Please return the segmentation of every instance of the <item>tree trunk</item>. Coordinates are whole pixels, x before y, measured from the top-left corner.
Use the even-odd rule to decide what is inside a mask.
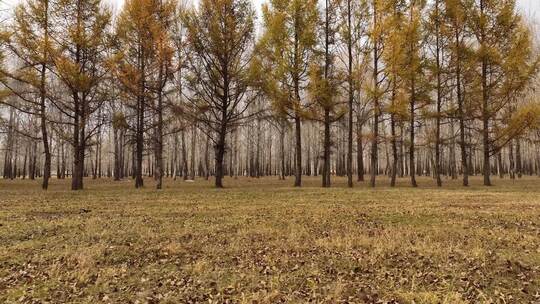
[[[163,167],[163,103],[162,90],[160,86],[158,91],[157,98],[157,111],[158,116],[156,140],[156,174],[157,182],[156,189],[161,190],[163,187],[163,174],[164,176]],[[159,74],[159,85],[162,86],[163,80],[163,74],[161,66]]]
[[[322,183],[322,187],[331,187],[330,166],[330,151],[331,147],[330,130],[330,114],[328,110],[325,110],[324,125],[324,141],[323,162]]]
[[[396,115],[392,109],[390,120],[391,128],[391,136],[392,158],[391,179],[390,186],[395,188],[396,183],[398,164],[399,159],[397,145],[396,122]],[[393,85],[392,92],[392,108],[394,109],[396,94],[396,80],[393,80],[392,85]]]
[[[225,152],[226,130],[226,125],[222,122],[218,136],[218,140],[216,146],[216,153],[215,158],[216,162],[215,167],[216,167],[215,178],[215,188],[223,188],[223,181],[224,171],[223,164]]]
[[[378,151],[379,129],[379,117],[380,113],[379,104],[379,91],[378,93],[379,85],[379,72],[378,67],[379,61],[378,38],[376,37],[374,42],[373,53],[373,60],[374,64],[373,73],[374,92],[373,109],[373,128],[371,153],[370,180],[370,186],[375,188],[376,184],[376,177],[378,173]],[[373,18],[373,22],[375,27],[377,26],[377,7],[376,2],[374,6]]]
[[[280,178],[281,180],[285,180],[285,172],[286,168],[285,157],[285,142],[284,144],[285,138],[285,126],[283,122],[281,122],[280,133],[280,143],[279,141],[280,149],[280,158],[281,162]]]
[[[363,130],[363,124],[360,120],[360,118],[358,114],[357,121],[357,177],[358,181],[363,182],[364,180],[364,159],[363,138],[362,134]]]
[[[410,173],[411,183],[411,187],[417,187],[418,185],[416,179],[415,156],[415,119],[414,110],[415,112],[416,95],[415,97],[416,92],[414,76],[413,77],[411,89],[410,112],[410,135],[409,158]]]
[[[185,131],[184,127],[181,131],[181,135],[182,145],[181,147],[182,151],[182,164],[181,168],[183,179],[186,180],[188,179],[188,166],[187,157],[186,140],[185,135]]]
[[[197,141],[196,142],[197,136],[197,131],[195,123],[192,127],[191,138],[191,144],[190,163],[190,180],[195,180],[195,157]]]
[[[523,171],[522,167],[523,167],[522,163],[521,146],[520,139],[518,138],[516,138],[516,170],[517,176],[520,180],[522,177]]]
[[[490,173],[491,173],[490,162],[490,150],[489,127],[489,111],[488,107],[489,105],[488,78],[488,62],[486,57],[487,55],[483,53],[482,58],[481,83],[482,87],[482,132],[483,154],[483,168],[484,186],[491,186]],[[480,34],[481,38],[479,42],[482,46],[485,42],[485,32],[484,25],[482,25]],[[484,16],[484,2],[480,0],[480,5],[481,15]]]
[[[436,0],[435,4],[436,16],[436,62],[437,90],[437,99],[436,128],[435,151],[435,162],[434,167],[437,186],[440,187],[442,186],[441,173],[441,119],[442,94],[441,66],[441,56],[440,35],[440,31],[439,0]]]
[[[514,146],[512,141],[510,141],[509,146],[509,173],[510,179],[514,180],[515,178],[515,163],[514,150]]]
[[[40,121],[41,133],[44,151],[45,161],[44,159],[43,174],[42,189],[47,190],[49,185],[49,181],[51,174],[51,156],[48,138],[47,122],[46,115],[46,94],[45,90],[46,72],[46,65],[42,63],[41,72],[40,95]]]
[[[352,13],[351,4],[352,0],[347,0],[347,38],[348,60],[348,127],[348,139],[347,162],[347,181],[348,187],[353,187],[352,167],[353,141],[353,114],[354,92],[353,64],[352,39],[352,22],[351,20],[353,12]]]
[[[469,186],[469,169],[466,140],[465,117],[464,108],[464,104],[462,88],[461,79],[461,48],[460,35],[457,27],[455,31],[456,65],[456,89],[457,93],[458,113],[459,124],[460,134],[460,143],[459,141],[461,155],[461,159],[463,179],[463,186]]]
[[[295,134],[296,142],[295,140],[296,148],[296,152],[295,150],[296,155],[295,162],[295,181],[294,186],[297,187],[301,187],[302,185],[302,154],[301,131],[301,122],[300,118],[297,113],[294,119],[295,123]]]
[[[143,175],[143,171],[142,167],[143,161],[144,136],[144,101],[141,95],[138,98],[137,128],[136,131],[136,150],[135,148],[136,155],[134,156],[135,162],[135,188],[141,188],[144,186]]]

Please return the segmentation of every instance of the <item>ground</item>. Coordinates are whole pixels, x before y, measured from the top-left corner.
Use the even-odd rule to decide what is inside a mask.
[[[157,193],[147,179],[147,189],[135,190],[131,181],[115,182],[86,180],[87,190],[75,193],[68,191],[69,181],[55,181],[48,192],[40,191],[38,181],[0,181],[0,303],[346,303],[540,303],[540,179],[530,177],[519,181],[495,180],[495,187],[483,188],[479,179],[473,179],[474,186],[467,189],[460,187],[458,181],[447,181],[444,189],[437,189],[431,179],[420,179],[420,189],[409,188],[403,179],[395,190],[382,185],[374,190],[361,185],[349,190],[340,178],[333,189],[320,189],[318,179],[306,178],[306,187],[299,189],[290,188],[292,180],[281,182],[274,178],[225,180],[229,188],[218,190],[205,180],[192,183],[167,180],[165,190]]]

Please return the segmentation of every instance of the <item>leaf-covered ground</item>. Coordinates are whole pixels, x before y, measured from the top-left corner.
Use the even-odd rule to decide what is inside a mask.
[[[226,180],[229,188],[222,190],[212,189],[210,182],[200,181],[192,184],[168,181],[165,190],[156,193],[150,184],[143,190],[134,190],[131,182],[86,181],[87,190],[77,193],[68,192],[68,181],[55,181],[50,192],[40,192],[38,182],[0,180],[0,303],[349,303],[540,303],[540,178],[528,178],[520,181],[496,180],[496,186],[488,189],[477,185],[465,190],[456,182],[447,182],[444,189],[435,189],[431,180],[421,180],[421,189],[410,189],[404,179],[396,190],[382,186],[374,191],[363,186],[346,190],[341,179],[333,189],[318,189],[319,179],[308,179],[306,188],[292,189],[290,180],[282,182],[269,178],[258,180]]]

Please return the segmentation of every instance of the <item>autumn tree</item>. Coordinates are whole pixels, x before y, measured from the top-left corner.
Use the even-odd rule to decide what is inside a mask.
[[[355,99],[359,96],[358,92],[360,83],[358,74],[364,71],[357,71],[361,68],[358,56],[364,55],[359,52],[362,38],[364,38],[367,27],[367,17],[368,5],[367,1],[342,0],[337,2],[339,9],[339,20],[341,41],[344,46],[345,59],[343,60],[346,67],[345,75],[347,86],[347,103],[348,107],[347,120],[347,183],[349,187],[353,186],[352,170],[353,157],[353,142],[354,132],[353,123]]]
[[[73,159],[72,190],[83,190],[84,165],[87,148],[105,120],[97,114],[107,99],[107,89],[104,85],[104,81],[108,76],[108,69],[106,68],[107,52],[109,45],[108,37],[111,19],[111,13],[103,7],[100,0],[59,0],[54,7],[55,27],[57,34],[54,38],[58,45],[58,50],[53,56],[55,73],[69,93],[54,103],[61,112],[69,118],[67,124],[71,127],[72,134],[70,141],[73,148]]]
[[[403,121],[407,114],[406,105],[406,97],[404,93],[404,75],[403,71],[407,60],[404,46],[406,42],[405,28],[406,20],[405,12],[406,8],[404,1],[396,0],[388,2],[388,13],[385,17],[384,22],[385,26],[389,28],[395,28],[387,36],[383,56],[386,68],[387,77],[389,84],[389,101],[386,110],[390,117],[390,141],[392,153],[392,162],[390,176],[390,184],[393,188],[396,184],[399,158],[398,149],[398,140],[397,127]]]
[[[409,161],[411,185],[417,187],[416,175],[415,148],[416,128],[417,120],[416,115],[419,109],[423,109],[429,101],[427,93],[427,80],[424,76],[425,66],[426,62],[422,50],[424,40],[422,36],[423,31],[422,27],[421,18],[424,7],[422,1],[416,0],[410,0],[408,4],[406,19],[403,35],[405,35],[404,41],[405,43],[404,54],[406,59],[403,66],[403,74],[405,90],[409,102],[408,106],[409,132]]]
[[[302,139],[301,126],[305,111],[306,103],[301,96],[307,85],[309,66],[316,42],[316,28],[319,17],[316,0],[272,0],[267,4],[263,5],[263,12],[264,32],[260,42],[260,49],[264,54],[265,64],[269,65],[267,79],[276,83],[270,86],[279,97],[272,99],[276,102],[274,106],[277,110],[293,120],[295,128],[295,186],[299,188],[302,184]]]
[[[384,46],[385,30],[383,20],[388,7],[384,0],[371,0],[370,4],[371,16],[371,20],[369,32],[369,37],[371,50],[372,68],[372,75],[371,84],[368,89],[369,97],[372,102],[372,129],[371,140],[370,163],[370,186],[375,188],[376,182],[376,177],[379,171],[378,160],[380,134],[380,123],[382,112],[382,99],[384,92],[382,85],[384,81],[382,63],[382,59]]]
[[[443,18],[444,14],[442,2],[441,0],[435,0],[433,6],[430,10],[430,17],[427,21],[426,31],[433,33],[434,38],[433,45],[434,43],[433,49],[434,57],[431,64],[432,72],[435,76],[435,94],[436,101],[435,124],[435,150],[434,171],[436,182],[438,187],[442,187],[441,170],[442,172],[441,163],[442,142],[441,133],[441,123],[443,116],[442,105],[444,96],[443,83],[444,61],[443,54],[446,48],[446,44],[445,35],[442,33],[446,31],[444,27]]]
[[[127,106],[134,111],[134,118],[129,126],[133,132],[135,145],[134,165],[135,187],[140,188],[144,186],[143,176],[143,158],[145,146],[145,134],[148,130],[155,129],[154,140],[154,151],[156,155],[157,185],[158,190],[162,187],[163,165],[163,120],[165,92],[166,86],[175,70],[172,66],[172,59],[174,52],[174,42],[171,37],[171,29],[174,20],[176,5],[174,1],[145,0],[131,0],[126,2],[117,22],[116,35],[119,42],[119,50],[111,62],[115,77],[119,80]],[[153,120],[153,114],[157,114],[157,121]]]
[[[49,106],[51,95],[49,88],[49,73],[52,63],[51,55],[55,53],[52,39],[50,38],[52,29],[51,22],[51,6],[49,0],[27,0],[16,7],[14,22],[7,32],[2,33],[2,37],[11,57],[18,60],[15,70],[8,69],[5,63],[0,70],[0,81],[9,92],[17,98],[18,102],[8,102],[9,105],[24,113],[32,114],[39,118],[44,155],[43,179],[42,188],[47,190],[51,173],[51,157],[47,113]]]
[[[310,67],[309,83],[308,87],[312,101],[322,110],[322,115],[316,114],[313,118],[322,121],[324,126],[323,150],[322,187],[330,187],[331,182],[330,175],[330,160],[332,144],[331,133],[331,124],[340,119],[345,113],[340,105],[338,86],[340,85],[339,72],[336,68],[336,55],[339,49],[336,44],[338,28],[338,1],[325,0],[322,14],[320,30],[323,38],[320,42]]]
[[[215,187],[223,188],[224,166],[224,158],[227,146],[226,139],[229,132],[245,118],[246,111],[255,100],[258,94],[251,82],[255,79],[256,69],[252,65],[254,42],[254,26],[255,12],[249,0],[202,0],[196,8],[189,10],[184,14],[183,18],[187,33],[187,46],[189,50],[187,83],[191,93],[184,94],[189,101],[189,112],[206,126],[210,137],[215,145]]]
[[[457,108],[450,113],[452,118],[457,118],[459,125],[459,141],[461,159],[462,181],[463,186],[469,186],[469,177],[470,165],[468,161],[467,145],[466,134],[467,136],[466,124],[469,120],[467,111],[465,86],[464,81],[467,68],[466,63],[470,53],[470,47],[467,41],[470,40],[470,32],[467,27],[466,20],[467,4],[462,0],[444,0],[444,23],[447,30],[446,34],[449,40],[448,53],[450,56],[450,72],[452,75],[455,98]]]
[[[173,76],[175,71],[173,67],[173,59],[175,52],[174,48],[175,44],[172,38],[176,5],[176,1],[166,1],[168,2],[159,1],[155,8],[156,10],[155,22],[151,28],[152,40],[156,42],[154,43],[155,51],[155,64],[157,72],[152,83],[151,88],[156,100],[153,107],[157,115],[157,120],[155,123],[155,133],[154,140],[155,144],[156,170],[155,175],[157,179],[156,189],[162,189],[163,178],[165,169],[163,157],[164,137],[164,114],[166,106],[165,100],[167,96],[166,88]]]
[[[475,0],[469,8],[468,16],[469,26],[477,42],[474,52],[476,61],[476,98],[475,109],[481,123],[481,129],[483,160],[483,177],[485,186],[491,186],[490,174],[491,170],[490,158],[499,148],[495,142],[495,133],[494,122],[509,103],[515,102],[511,95],[516,93],[516,89],[521,88],[529,82],[536,69],[536,60],[531,60],[532,53],[530,32],[524,27],[521,17],[516,13],[515,0]]]

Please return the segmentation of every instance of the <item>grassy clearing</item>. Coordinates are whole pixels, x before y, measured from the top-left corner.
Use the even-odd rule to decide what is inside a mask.
[[[211,183],[200,181],[194,184],[167,181],[165,191],[157,192],[151,188],[135,191],[131,182],[87,181],[87,190],[77,193],[68,192],[68,183],[55,181],[48,193],[40,192],[38,182],[0,180],[0,303],[62,303],[66,302],[87,303],[400,303],[540,303],[540,179],[530,178],[517,182],[497,181],[497,186],[487,189],[477,185],[465,190],[452,181],[442,189],[435,189],[431,180],[420,180],[423,189],[407,188],[405,179],[397,190],[384,187],[373,190],[360,186],[354,189],[345,189],[343,180],[338,180],[335,189],[318,189],[319,179],[307,179],[305,189],[289,188],[291,181],[281,182],[274,179],[248,180],[225,180],[230,188],[222,190],[212,189]]]

